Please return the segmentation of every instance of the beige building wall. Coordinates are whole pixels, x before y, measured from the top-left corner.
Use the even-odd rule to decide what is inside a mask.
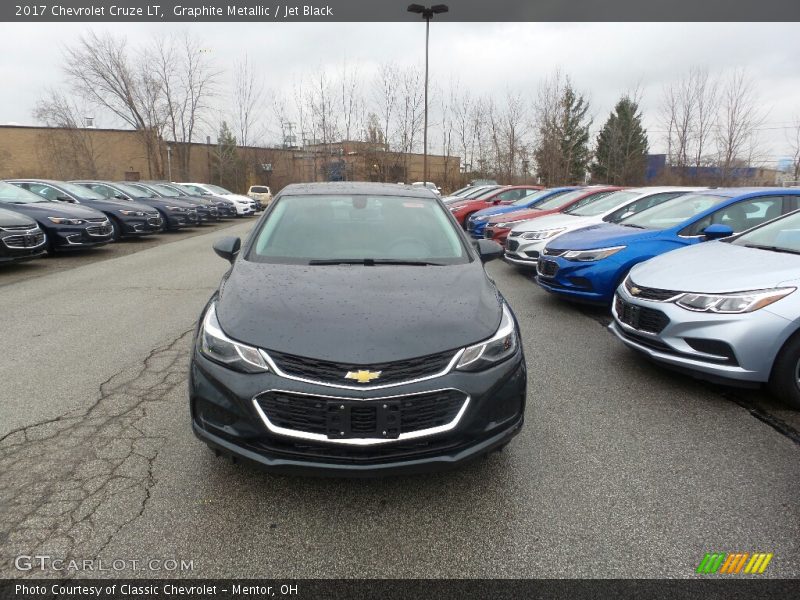
[[[31,177],[62,179],[92,178],[113,180],[169,178],[166,144],[161,143],[157,156],[149,161],[142,136],[137,131],[100,129],[64,129],[22,126],[0,126],[0,178]],[[361,142],[344,142],[324,148],[314,147],[307,149],[278,149],[254,147],[239,147],[238,152],[242,165],[233,180],[238,192],[244,192],[252,184],[269,184],[275,192],[289,183],[327,180],[327,162],[332,161],[345,163],[340,170],[348,180],[396,181],[413,182],[423,179],[423,156],[419,154],[399,154]],[[188,180],[209,183],[214,177],[214,145],[190,144]],[[460,158],[428,155],[429,179],[443,187],[460,180]],[[183,179],[177,165],[176,146],[172,144],[172,181]]]

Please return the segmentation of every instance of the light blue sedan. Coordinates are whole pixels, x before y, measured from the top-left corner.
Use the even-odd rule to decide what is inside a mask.
[[[773,392],[791,406],[800,409],[800,252],[800,210],[733,237],[672,251],[635,266],[617,290],[612,307],[613,321],[611,329],[626,345],[663,364],[702,378],[726,383],[767,384]]]

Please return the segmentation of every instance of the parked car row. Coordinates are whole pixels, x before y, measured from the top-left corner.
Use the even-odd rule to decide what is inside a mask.
[[[118,182],[89,180],[63,181],[20,178],[0,182],[0,262],[32,259],[48,253],[99,246],[125,238],[140,237],[234,217],[254,214],[261,207],[253,200],[214,186],[212,190],[199,191],[201,184],[181,184],[158,181]]]
[[[530,203],[525,211],[514,205],[491,205],[471,215],[466,226],[473,239],[493,239],[503,243],[506,262],[531,273],[539,287],[562,299],[608,306],[614,319],[610,328],[623,343],[654,361],[700,378],[723,383],[753,386],[766,385],[788,404],[800,409],[800,294],[796,293],[800,285],[800,188],[690,188],[680,187],[612,188],[589,187],[576,189],[552,188],[524,198]]]

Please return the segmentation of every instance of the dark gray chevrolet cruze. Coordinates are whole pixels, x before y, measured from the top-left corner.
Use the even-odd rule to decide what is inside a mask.
[[[237,238],[225,238],[215,243],[215,251],[233,264],[200,317],[191,364],[190,399],[194,433],[219,453],[250,460],[272,470],[357,475],[423,471],[451,467],[504,446],[523,425],[527,369],[514,314],[482,267],[484,261],[500,256],[503,250],[491,240],[469,241],[439,200],[429,190],[389,184],[357,183],[292,184],[280,192],[244,243]]]

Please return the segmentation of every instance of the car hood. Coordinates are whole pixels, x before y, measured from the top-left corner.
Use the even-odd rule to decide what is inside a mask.
[[[544,211],[532,208],[527,209],[517,210],[506,212],[497,218],[493,218],[488,221],[490,225],[503,222],[523,221],[528,221],[545,217],[553,213],[555,211]]]
[[[117,211],[118,210],[131,210],[152,212],[152,207],[140,202],[120,200],[114,200],[110,199],[104,200],[96,200],[89,199],[81,201],[81,205],[86,207],[93,208],[97,210]]]
[[[339,265],[319,266],[267,264],[238,260],[220,287],[217,315],[223,330],[232,338],[261,348],[312,358],[358,364],[367,364],[394,361],[457,349],[488,338],[496,332],[501,319],[501,301],[495,287],[488,279],[480,263],[440,267]]]
[[[566,228],[571,230],[588,226],[601,220],[601,217],[593,217],[577,216],[561,213],[556,213],[542,216],[534,221],[526,221],[513,227],[511,231],[518,232],[527,232]]]
[[[0,227],[6,227],[25,226],[34,227],[36,223],[30,218],[20,213],[15,212],[11,210],[5,210],[0,204]]]
[[[70,218],[105,218],[104,214],[92,208],[80,205],[76,205],[64,202],[52,201],[23,204],[5,204],[1,206],[10,210],[17,211],[35,218],[44,218],[51,216]]]
[[[683,248],[658,256],[635,267],[631,272],[631,279],[640,286],[671,290],[713,293],[732,292],[771,288],[783,283],[797,280],[800,272],[800,255],[782,253],[745,247],[720,241],[713,241]]]
[[[159,198],[136,198],[136,202],[159,208],[164,208],[168,206],[175,206],[183,208],[192,209],[196,208],[198,204],[172,198],[157,197]]]
[[[664,232],[658,230],[654,230],[633,228],[615,224],[601,223],[562,234],[548,244],[548,248],[560,250],[583,250],[616,246],[625,245],[657,237]]]
[[[221,197],[238,202],[242,202],[251,203],[253,200],[249,197],[237,194],[226,194]]]
[[[496,205],[491,207],[478,211],[472,216],[489,216],[501,214],[511,212],[518,211],[527,210],[527,208],[518,206],[510,205]]]

